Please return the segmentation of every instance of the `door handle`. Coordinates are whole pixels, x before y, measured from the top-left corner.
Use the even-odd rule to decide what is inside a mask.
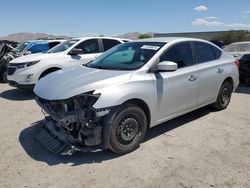
[[[190,81],[195,81],[197,78],[198,77],[194,75],[190,75],[188,79]]]
[[[222,68],[218,68],[217,73],[220,74],[224,72],[224,69]]]

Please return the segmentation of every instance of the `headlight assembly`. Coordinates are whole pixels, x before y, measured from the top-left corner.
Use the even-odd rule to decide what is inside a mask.
[[[40,60],[36,60],[38,61],[34,61],[26,63],[26,65],[27,67],[32,66],[40,62]]]
[[[16,66],[18,69],[21,68],[25,68],[26,64],[27,63],[19,63],[21,64],[16,64]]]

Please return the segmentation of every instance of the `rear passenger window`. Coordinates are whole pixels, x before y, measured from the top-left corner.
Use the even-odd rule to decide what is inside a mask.
[[[103,43],[104,51],[106,51],[119,44],[120,44],[120,42],[116,40],[108,39],[102,39]]]
[[[165,61],[170,61],[174,62],[178,64],[178,68],[189,66],[194,64],[193,63],[192,52],[191,47],[189,43],[182,43],[174,46],[168,50],[167,51],[166,53],[161,56],[160,61],[160,62]]]
[[[215,52],[213,48],[214,47],[206,43],[198,42],[194,42],[194,46],[196,51],[196,59],[198,64],[201,63],[203,63],[215,60],[217,59]]]
[[[61,42],[50,42],[49,45],[49,49],[53,48],[54,47],[60,43]]]
[[[222,53],[221,50],[220,50],[217,48],[213,46],[214,54],[215,52],[216,59],[219,59],[220,58]]]

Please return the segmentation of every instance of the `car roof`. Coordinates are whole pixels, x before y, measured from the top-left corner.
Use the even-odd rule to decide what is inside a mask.
[[[115,37],[109,37],[98,36],[94,37],[78,37],[70,39],[68,40],[81,40],[94,39],[99,38],[108,39],[123,40],[130,40],[128,39],[121,38]]]
[[[38,44],[43,44],[51,42],[62,42],[67,40],[59,39],[53,39],[51,40],[29,40],[25,42],[29,43]]]
[[[24,42],[26,43],[39,44],[49,43],[45,40],[29,40]]]
[[[250,41],[244,41],[242,42],[235,42],[230,44],[246,44],[250,43]]]
[[[46,40],[48,43],[53,42],[63,42],[67,40],[63,39],[49,39],[51,40]]]
[[[176,37],[156,37],[156,38],[140,39],[134,41],[137,42],[142,42],[140,41],[149,42],[163,42],[168,43],[174,41],[194,41],[209,42],[201,39],[193,38]]]

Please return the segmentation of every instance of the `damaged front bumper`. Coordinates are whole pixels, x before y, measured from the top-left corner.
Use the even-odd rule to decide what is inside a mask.
[[[108,143],[111,127],[111,123],[115,113],[116,113],[117,107],[111,107],[103,109],[94,109],[93,105],[99,97],[98,95],[93,95],[93,93],[88,93],[66,100],[50,101],[37,97],[36,101],[43,110],[46,117],[41,123],[36,126],[35,131],[35,137],[41,145],[49,151],[55,154],[71,155],[76,151],[88,152],[95,151],[102,149],[107,149]]]

